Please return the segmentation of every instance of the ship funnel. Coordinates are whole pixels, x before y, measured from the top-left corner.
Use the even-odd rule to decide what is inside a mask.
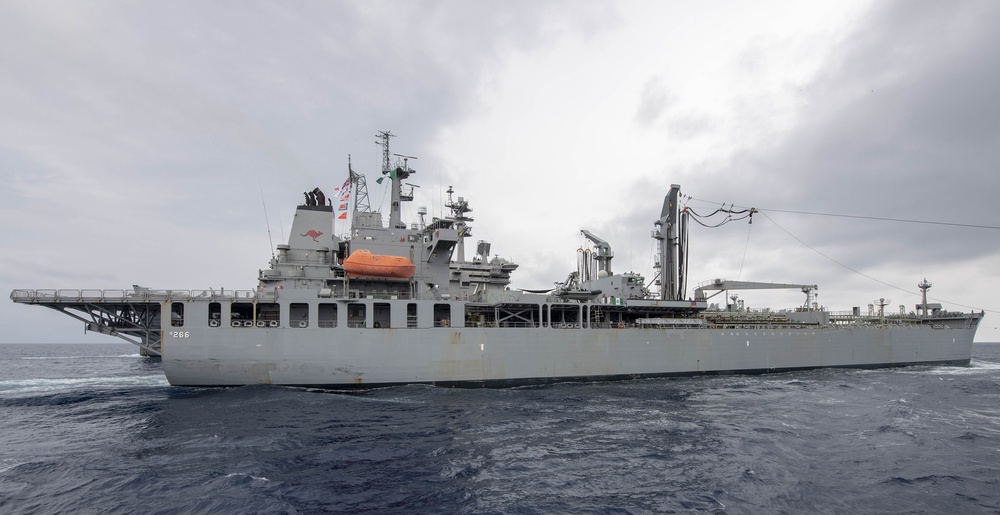
[[[329,248],[337,243],[333,238],[333,207],[329,205],[301,205],[296,209],[288,242],[289,249],[304,250],[317,250],[321,248]]]

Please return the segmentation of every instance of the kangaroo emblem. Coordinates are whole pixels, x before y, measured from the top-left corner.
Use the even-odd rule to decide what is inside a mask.
[[[318,242],[317,238],[322,235],[323,235],[323,233],[315,230],[310,229],[307,233],[303,234],[300,235],[303,236],[307,236],[311,237],[314,241],[314,242]]]

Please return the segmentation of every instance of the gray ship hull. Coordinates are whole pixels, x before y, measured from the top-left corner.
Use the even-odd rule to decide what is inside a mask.
[[[269,384],[346,388],[419,383],[459,386],[503,386],[704,374],[761,373],[829,367],[859,367],[870,368],[924,364],[968,365],[975,329],[931,328],[926,326],[881,328],[821,328],[805,330],[641,329],[469,328],[385,329],[345,329],[333,331],[318,329],[289,330],[281,328],[252,330],[216,328],[192,331],[187,338],[164,337],[162,364],[168,381],[173,385],[202,386]]]
[[[886,309],[892,302],[883,299],[847,312],[831,312],[817,303],[817,285],[711,279],[687,294],[689,220],[722,214],[729,221],[751,218],[756,209],[722,208],[703,216],[686,207],[679,185],[671,185],[651,233],[656,245],[653,281],[636,272],[614,273],[611,243],[584,229],[580,232],[594,247],[576,249],[577,269],[549,290],[515,290],[510,276],[520,265],[492,253],[489,241],[476,240],[474,256],[466,256],[465,240],[472,236],[470,203],[448,187],[447,216],[425,219],[426,209],[418,210],[419,223],[404,223],[400,204],[414,200],[408,156],[394,166],[390,164],[389,132],[382,131],[383,163],[379,184],[388,178],[391,195],[388,223],[367,204],[367,178],[350,169],[334,203],[317,186],[296,209],[287,242],[276,246],[266,269],[259,269],[255,290],[158,290],[134,285],[132,290],[13,290],[12,301],[49,307],[83,322],[87,330],[115,336],[135,344],[147,355],[161,356],[165,375],[173,386],[219,386],[266,384],[344,388],[421,383],[460,386],[502,386],[702,374],[759,373],[829,367],[882,367],[921,364],[969,364],[974,334],[984,313],[954,313],[926,300],[930,282],[921,281],[922,301],[913,311]],[[750,309],[731,291],[790,288],[806,294],[804,305],[790,309]],[[335,221],[344,219],[351,210],[350,232],[335,237]],[[723,307],[708,302],[725,291]]]

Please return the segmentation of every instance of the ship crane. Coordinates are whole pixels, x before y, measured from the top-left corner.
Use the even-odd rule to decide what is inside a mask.
[[[614,257],[610,244],[587,230],[581,230],[581,234],[594,243],[598,254],[593,258],[597,263],[597,278],[601,278],[613,275],[610,266],[611,259]]]
[[[806,301],[803,307],[806,309],[815,309],[817,285],[790,284],[784,283],[759,282],[743,281],[734,281],[722,279],[716,279],[700,285],[695,289],[695,300],[706,300],[724,291],[735,290],[785,289],[799,289],[806,294]],[[704,291],[717,291],[706,297]]]

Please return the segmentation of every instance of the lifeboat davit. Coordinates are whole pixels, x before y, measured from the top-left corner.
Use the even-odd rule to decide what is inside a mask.
[[[408,279],[413,276],[416,267],[409,259],[400,256],[376,255],[365,249],[360,249],[353,252],[343,263],[343,267],[346,273],[353,277],[369,277],[403,279]]]

